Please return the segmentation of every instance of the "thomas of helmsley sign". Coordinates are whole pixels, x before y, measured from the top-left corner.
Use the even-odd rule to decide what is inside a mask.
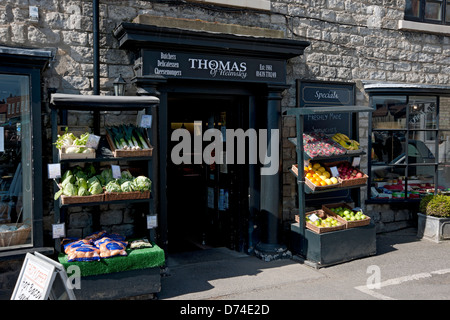
[[[209,54],[201,54],[171,51],[149,51],[144,51],[143,68],[143,75],[160,75],[169,78],[198,79],[207,80],[219,80],[238,81],[259,82],[284,83],[286,75],[285,67],[285,61],[281,60],[273,60],[249,57],[240,57]]]

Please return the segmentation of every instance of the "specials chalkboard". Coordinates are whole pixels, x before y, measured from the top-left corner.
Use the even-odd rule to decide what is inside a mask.
[[[297,107],[302,108],[355,105],[355,85],[351,83],[311,81],[305,81],[297,80]],[[312,132],[321,132],[330,135],[337,133],[342,133],[352,137],[352,114],[347,112],[345,113],[337,113],[332,112],[328,113],[305,115],[303,123],[305,133]],[[326,202],[342,201],[342,199],[349,199],[350,195],[350,190],[343,190],[317,194],[307,194],[304,199],[311,205],[320,204]]]
[[[329,82],[307,81],[297,81],[297,104],[299,108],[354,105],[355,99],[355,84]],[[304,132],[322,132],[326,134],[343,133],[347,135],[351,134],[352,122],[351,113],[331,113],[321,114],[306,115],[304,119]]]

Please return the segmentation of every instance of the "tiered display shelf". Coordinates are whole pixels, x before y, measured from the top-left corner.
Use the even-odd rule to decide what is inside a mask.
[[[365,106],[329,106],[325,107],[309,107],[288,109],[284,114],[296,117],[297,137],[289,139],[296,147],[297,159],[298,167],[290,171],[296,176],[298,189],[298,200],[299,214],[296,222],[291,224],[291,244],[293,252],[310,264],[315,267],[321,267],[340,263],[376,254],[376,240],[375,227],[372,221],[365,225],[349,228],[336,228],[339,230],[318,233],[312,228],[306,228],[305,194],[310,194],[330,192],[344,189],[359,188],[366,185],[365,180],[360,183],[343,185],[338,183],[335,188],[310,188],[305,181],[304,172],[304,162],[310,160],[319,161],[324,163],[361,156],[367,153],[363,150],[348,152],[346,154],[327,157],[315,157],[311,159],[304,151],[303,135],[304,127],[304,116],[316,114],[335,113],[348,113],[373,112],[373,109]]]
[[[62,201],[61,197],[55,201],[54,209],[55,213],[55,223],[65,223],[67,208],[77,206],[98,206],[100,211],[102,204],[127,204],[144,203],[148,204],[148,209],[143,209],[150,214],[157,215],[158,181],[158,166],[153,148],[150,152],[136,152],[136,155],[128,153],[122,154],[115,151],[108,142],[106,136],[102,136],[95,153],[88,157],[80,158],[70,158],[62,159],[58,150],[53,147],[53,163],[59,163],[63,166],[68,166],[74,163],[93,163],[99,166],[107,164],[120,164],[124,162],[135,165],[147,173],[148,178],[152,180],[151,194],[139,194],[138,196],[125,198],[109,198],[105,193],[98,197],[92,196],[82,201],[73,200],[68,202]],[[128,96],[124,97],[110,96],[59,94],[52,94],[51,101],[52,140],[56,142],[59,125],[67,125],[67,110],[74,110],[94,113],[94,134],[99,136],[100,128],[99,111],[139,111],[144,110],[145,115],[153,115],[152,128],[145,130],[149,141],[157,141],[157,126],[156,115],[159,99],[155,97],[139,96]],[[82,277],[81,289],[77,294],[78,298],[87,299],[96,299],[100,297],[104,299],[117,299],[146,294],[154,294],[160,291],[161,286],[160,277],[160,265],[164,260],[164,253],[155,243],[153,254],[159,254],[162,258],[162,262],[150,267],[139,270],[117,269],[112,272],[90,276]],[[61,252],[60,239],[55,239],[55,250]],[[154,229],[149,229],[149,240],[154,243]]]

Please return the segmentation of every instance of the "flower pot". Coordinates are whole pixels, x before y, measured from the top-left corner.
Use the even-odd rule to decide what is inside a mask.
[[[450,218],[440,218],[423,214],[418,212],[418,224],[417,237],[427,239],[438,243],[445,240],[450,240]]]

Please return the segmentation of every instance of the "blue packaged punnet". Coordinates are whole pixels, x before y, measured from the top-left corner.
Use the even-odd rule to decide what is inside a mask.
[[[89,241],[84,239],[81,239],[76,241],[70,242],[64,245],[64,252],[67,254],[71,251],[78,247],[82,245],[89,244],[91,243]]]
[[[98,248],[99,252],[101,258],[108,258],[116,256],[125,256],[127,255],[126,248],[128,243],[125,241],[117,241],[113,239],[107,237],[103,237],[105,238],[100,239],[95,242],[95,246]]]
[[[79,261],[99,261],[100,259],[99,251],[95,246],[88,244],[80,244],[80,245],[73,247],[68,254],[68,262]]]

